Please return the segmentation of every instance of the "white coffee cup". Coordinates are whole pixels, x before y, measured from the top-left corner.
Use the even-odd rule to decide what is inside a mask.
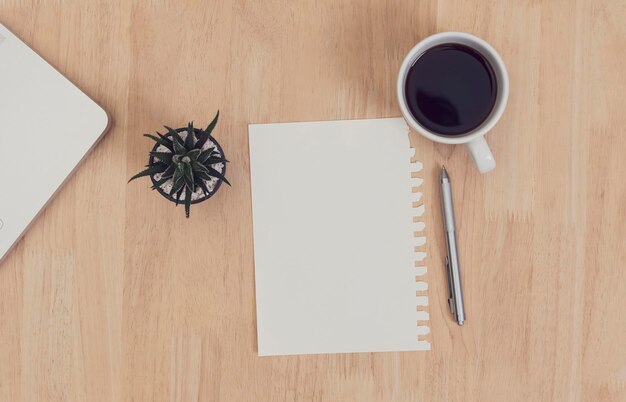
[[[443,32],[427,37],[411,49],[402,63],[397,80],[397,96],[402,113],[409,126],[423,136],[434,141],[447,144],[464,144],[472,157],[479,171],[485,173],[495,168],[496,162],[484,137],[487,132],[493,128],[500,118],[504,111],[507,103],[509,92],[509,82],[506,68],[500,56],[494,48],[482,39],[470,34],[459,32]],[[412,114],[408,106],[405,93],[405,82],[409,70],[417,60],[428,50],[438,45],[451,43],[466,45],[478,51],[490,64],[495,74],[497,82],[497,91],[495,104],[490,114],[482,124],[470,132],[456,136],[449,136],[438,134],[429,130],[420,124]]]

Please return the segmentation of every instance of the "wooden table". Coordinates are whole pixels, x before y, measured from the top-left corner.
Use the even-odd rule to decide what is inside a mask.
[[[381,1],[99,1],[7,1],[0,5],[0,20],[105,108],[113,118],[112,129],[0,267],[0,401],[462,401],[624,401],[626,397],[626,57],[626,9],[622,1]],[[261,358],[256,355],[255,301],[247,131],[247,123],[400,116],[394,93],[397,68],[411,46],[429,34],[449,30],[467,31],[483,37],[499,50],[510,70],[511,95],[505,116],[488,138],[499,165],[492,174],[478,174],[462,147],[436,145],[412,133],[418,156],[425,164],[432,351],[427,353],[390,353]],[[149,189],[147,181],[125,184],[146,162],[150,143],[140,135],[160,129],[161,125],[207,124],[218,108],[222,116],[216,132],[231,161],[229,175],[233,188],[223,188],[213,200],[193,207],[191,219]],[[469,322],[461,329],[450,319],[447,308],[436,169],[443,162],[453,174]]]

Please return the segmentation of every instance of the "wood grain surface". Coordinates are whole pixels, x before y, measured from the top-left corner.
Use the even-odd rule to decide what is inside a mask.
[[[0,20],[107,110],[113,118],[113,128],[0,266],[0,401],[626,401],[626,56],[626,4],[622,1],[563,0],[487,1],[422,0],[418,1],[149,1],[5,0],[0,3]],[[425,166],[432,351],[424,353],[388,353],[258,358],[256,351],[255,301],[247,123],[400,116],[394,93],[397,70],[406,52],[424,36],[452,29],[479,35],[498,48],[510,71],[511,93],[507,112],[488,138],[499,166],[488,175],[479,175],[461,146],[436,145],[412,133],[412,141]],[[125,182],[146,163],[150,143],[140,135],[167,125],[207,124],[218,108],[222,114],[216,133],[230,160],[229,175],[233,188],[224,187],[211,201],[193,206],[191,219],[141,182]],[[448,316],[436,170],[444,162],[453,177],[468,316],[467,326],[459,329]]]

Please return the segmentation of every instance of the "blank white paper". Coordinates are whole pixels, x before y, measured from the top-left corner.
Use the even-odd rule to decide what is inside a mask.
[[[414,207],[414,202],[421,202],[421,193],[412,191],[422,180],[411,177],[411,172],[420,169],[421,163],[411,163],[412,150],[409,145],[408,128],[402,118],[249,125],[249,138],[252,193],[258,344],[259,356],[276,355],[430,350],[430,343],[423,339],[428,330],[426,284],[421,276],[426,272],[420,261],[424,258],[423,224],[413,220],[423,212],[423,207]]]

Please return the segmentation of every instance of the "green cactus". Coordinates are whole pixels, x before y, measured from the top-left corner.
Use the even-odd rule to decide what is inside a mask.
[[[175,130],[166,126],[167,134],[163,135],[157,132],[158,137],[150,134],[144,135],[167,149],[167,151],[150,151],[151,159],[145,170],[133,176],[128,182],[141,177],[161,175],[152,188],[156,189],[171,179],[172,187],[168,194],[176,200],[176,206],[180,201],[184,201],[186,217],[189,218],[192,194],[200,188],[205,195],[210,195],[206,183],[214,178],[223,180],[226,184],[231,185],[223,174],[214,168],[215,164],[228,162],[215,146],[202,150],[217,123],[219,115],[219,110],[212,122],[203,130],[196,132],[191,121],[188,125],[185,139]],[[184,191],[184,200],[180,199]]]

